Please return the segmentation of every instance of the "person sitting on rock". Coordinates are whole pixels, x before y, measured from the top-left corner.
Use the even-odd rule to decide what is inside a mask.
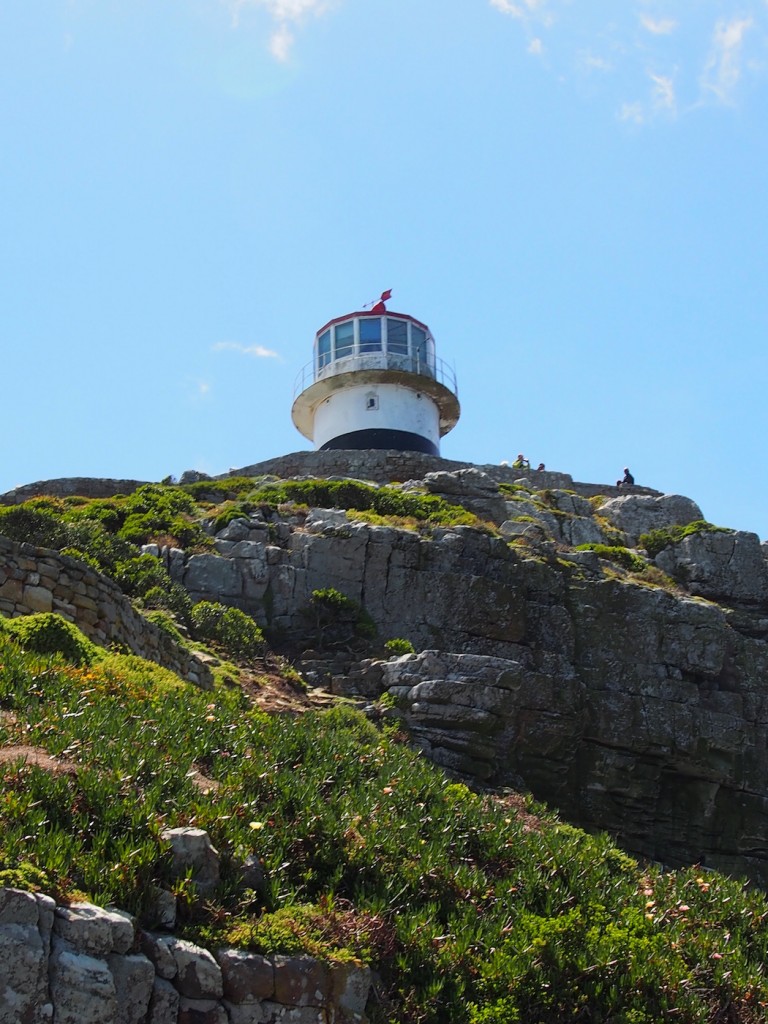
[[[530,465],[529,460],[526,459],[522,453],[518,454],[517,458],[513,464],[513,468],[518,469],[529,469]]]
[[[633,486],[635,482],[634,478],[629,469],[630,468],[624,467],[624,475],[622,480],[617,481],[617,486],[621,487],[624,486]]]
[[[538,466],[536,472],[541,472],[545,471],[545,465],[542,461]]]

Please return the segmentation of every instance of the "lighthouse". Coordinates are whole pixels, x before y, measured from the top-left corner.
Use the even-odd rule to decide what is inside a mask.
[[[330,320],[315,335],[313,360],[299,372],[295,388],[292,416],[296,428],[320,450],[345,449],[386,449],[439,455],[439,440],[455,426],[460,414],[455,375],[445,363],[436,356],[434,339],[426,324],[409,315],[387,311],[385,301],[390,293],[386,292],[370,310],[352,313]]]

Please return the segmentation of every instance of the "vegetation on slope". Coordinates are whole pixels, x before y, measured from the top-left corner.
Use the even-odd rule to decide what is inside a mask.
[[[142,659],[92,651],[71,625],[63,629],[63,654],[38,654],[34,633],[5,622],[0,636],[0,881],[123,906],[154,924],[154,885],[170,888],[179,898],[183,934],[214,946],[230,943],[265,952],[299,952],[369,961],[380,973],[371,1019],[382,1024],[470,1024],[579,1021],[649,1024],[660,1021],[757,1023],[768,1009],[768,903],[763,895],[711,873],[640,868],[603,836],[590,837],[512,795],[483,797],[452,781],[398,739],[347,707],[295,716],[269,716],[253,708],[238,687],[202,693]],[[192,824],[207,829],[222,858],[222,883],[214,897],[200,902],[189,880],[171,878],[163,828]],[[249,855],[260,857],[266,880],[258,890],[244,888],[240,866]]]

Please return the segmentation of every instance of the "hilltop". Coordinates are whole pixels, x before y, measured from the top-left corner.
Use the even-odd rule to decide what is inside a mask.
[[[57,811],[57,844],[69,843],[71,871],[48,845],[21,856],[40,816],[35,797],[6,809],[3,866],[12,871],[23,858],[41,887],[125,906],[151,925],[150,882],[180,899],[180,926],[201,942],[241,941],[259,952],[296,952],[297,944],[332,957],[343,949],[380,971],[379,1003],[366,1011],[376,1020],[472,1021],[557,1020],[759,1020],[766,938],[762,897],[701,868],[702,864],[764,885],[768,874],[764,791],[766,710],[763,681],[768,667],[768,559],[758,537],[706,523],[691,498],[577,483],[563,474],[529,474],[400,453],[298,453],[213,480],[189,473],[182,484],[63,480],[32,485],[0,498],[0,611],[15,618],[2,634],[5,749],[29,748],[24,787],[50,809],[88,782],[88,829]],[[206,910],[171,882],[164,867],[160,824],[206,827],[226,866],[223,887]],[[45,669],[17,624],[60,613],[82,631],[80,641],[52,643],[59,652]],[[262,888],[244,902],[238,864],[256,848],[266,870]],[[716,935],[738,955],[741,972],[722,971]],[[139,854],[131,864],[115,830],[126,827]],[[126,777],[141,791],[142,811],[129,809]],[[139,665],[137,654],[165,666],[166,677]],[[317,932],[319,914],[344,933]],[[263,718],[257,704],[290,713]],[[126,653],[98,653],[111,639]],[[5,763],[10,789],[18,763]],[[531,800],[546,801],[569,825]],[[640,977],[639,959],[657,966]],[[102,846],[87,839],[97,824]],[[104,877],[105,860],[122,866]]]

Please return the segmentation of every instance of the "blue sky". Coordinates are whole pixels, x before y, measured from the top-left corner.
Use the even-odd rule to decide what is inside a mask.
[[[20,483],[72,475],[160,479],[193,467],[214,474],[308,446],[290,420],[294,378],[310,357],[316,328],[392,289],[391,308],[429,323],[441,357],[456,367],[463,417],[441,446],[444,457],[485,463],[513,459],[518,452],[585,482],[614,482],[628,464],[639,483],[694,497],[712,522],[768,535],[768,483],[764,469],[766,365],[768,2],[565,0],[366,0],[54,0],[20,3],[0,2],[0,330],[4,429],[0,449],[0,493]]]

